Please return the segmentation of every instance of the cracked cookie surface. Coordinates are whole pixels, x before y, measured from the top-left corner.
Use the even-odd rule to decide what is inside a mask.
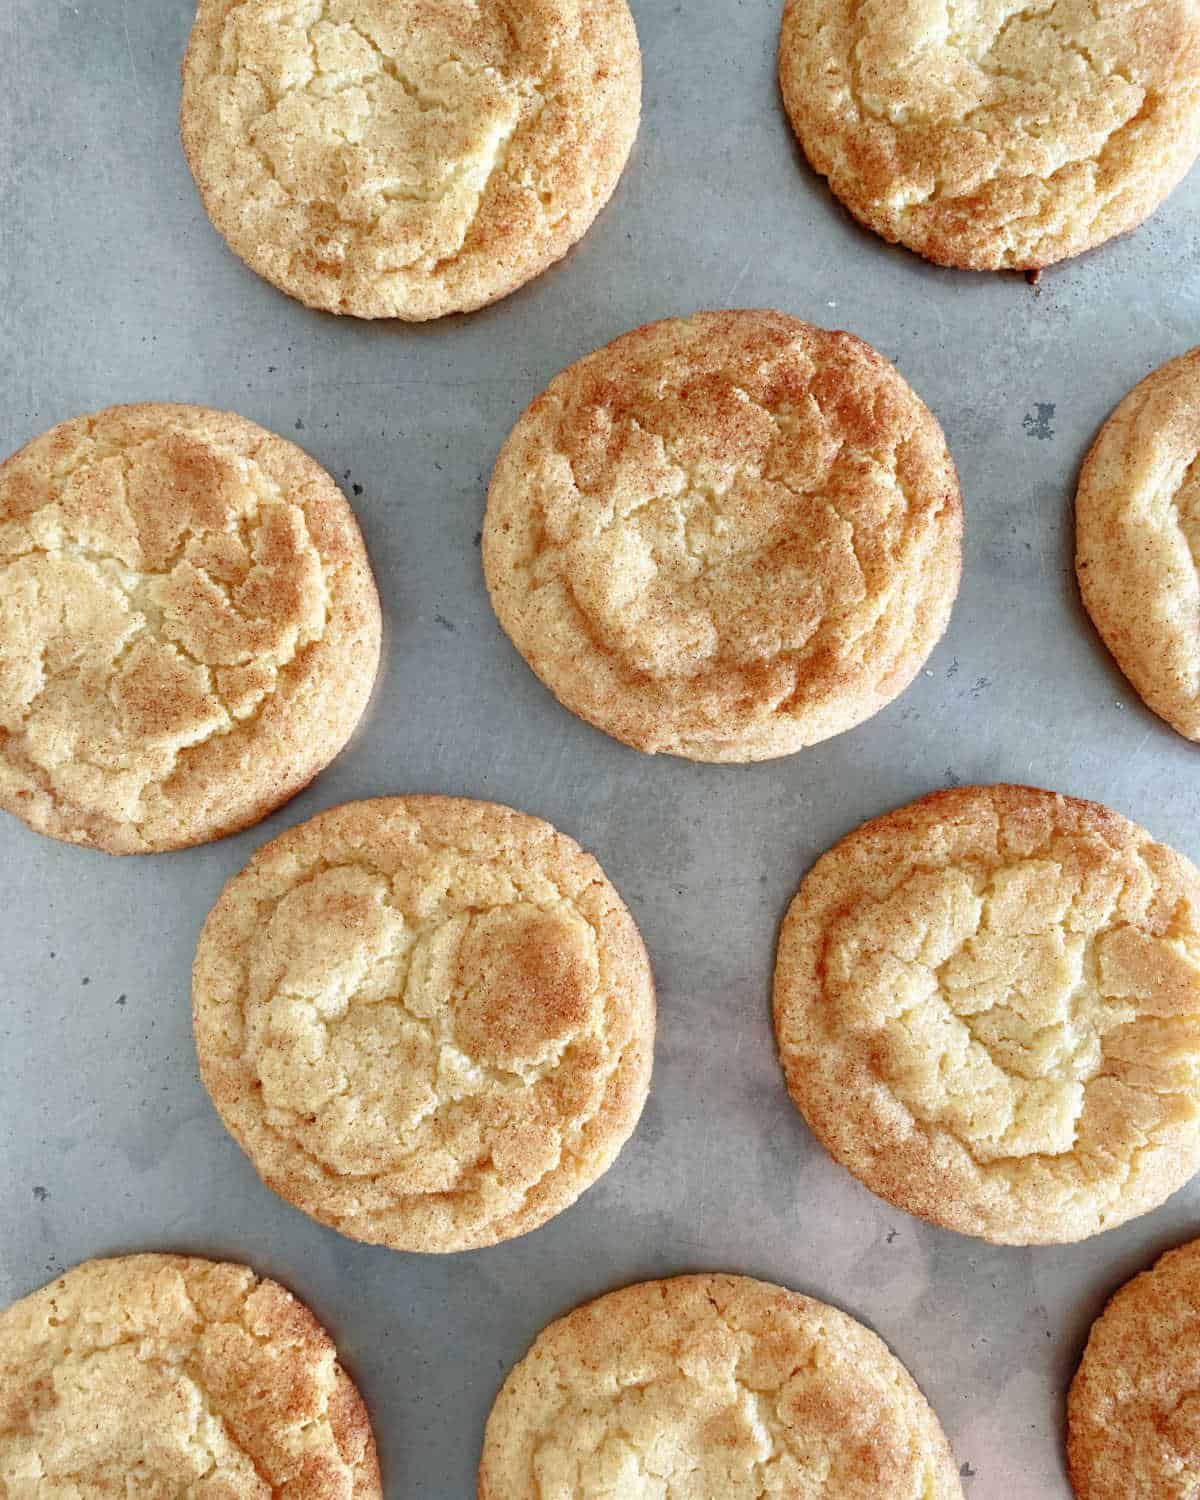
[[[960,578],[962,515],[958,480],[939,425],[894,367],[863,341],[772,312],[714,312],[639,328],[560,373],[522,416],[498,457],[490,487],[483,539],[484,572],[499,620],[528,664],[568,709],[635,748],[709,761],[752,761],[791,753],[863,722],[907,687],[945,629]]]
[[[201,0],[184,67],[181,129],[185,151],[209,218],[239,257],[272,283],[311,306],[337,313],[421,320],[473,309],[508,294],[558,260],[585,233],[614,190],[635,139],[640,115],[641,62],[634,22],[623,0],[315,0]]]
[[[1200,150],[1200,6],[1190,0],[909,0],[787,0],[782,27],[779,66],[784,103],[808,159],[854,216],[890,242],[903,244],[937,263],[973,269],[1039,269],[1139,226],[1183,178]]]
[[[1200,1430],[1200,1240],[1164,1254],[1150,1271],[1137,1276],[1116,1292],[1093,1328],[1068,1398],[1068,1459],[1072,1485],[1078,1500],[1195,1500]]]
[[[1115,661],[1149,707],[1191,741],[1200,738],[1200,348],[1167,363],[1142,381],[1118,406],[1093,445],[1081,473],[1076,500],[1076,570],[1085,606]]]
[[[194,968],[194,1020],[202,1078],[226,1124],[270,1187],[309,1214],[352,1237],[401,1249],[440,1252],[485,1246],[530,1231],[567,1207],[610,1166],[642,1113],[652,1065],[655,1005],[650,967],[634,921],[594,859],[546,823],[489,803],[438,797],[383,798],[334,808],[267,845],[227,887],[204,927]]]
[[[262,818],[305,786],[341,750],[366,706],[380,654],[380,609],[362,539],[350,508],[328,474],[297,447],[235,415],[180,405],[149,404],[113,408],[55,426],[0,466],[0,805],[44,834],[117,853],[152,852],[216,839]]]
[[[1027,787],[995,785],[939,792],[862,826],[822,857],[804,879],[781,930],[775,981],[775,1021],[782,1063],[793,1100],[829,1152],[875,1193],[932,1222],[1001,1243],[1053,1243],[1079,1240],[1158,1206],[1200,1168],[1200,874],[1187,860],[1108,808]]]
[[[170,1255],[149,1254],[86,1262],[0,1313],[0,1491],[10,1500],[83,1500],[128,1493],[161,1500],[377,1500],[382,1493],[374,1442],[361,1397],[337,1360],[334,1345],[308,1309],[275,1282],[258,1278],[245,1266]]]
[[[479,1500],[699,1500],[718,1495],[728,1500],[961,1500],[962,1492],[944,1433],[911,1376],[875,1334],[835,1308],[766,1283],[718,1273],[633,1285],[582,1307],[546,1328],[504,1383],[487,1423],[480,1471]]]

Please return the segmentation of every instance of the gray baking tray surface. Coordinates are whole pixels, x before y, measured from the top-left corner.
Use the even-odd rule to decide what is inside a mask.
[[[169,398],[234,409],[302,444],[343,483],[359,514],[383,595],[387,629],[383,670],[364,728],[332,768],[291,805],[246,834],[179,855],[113,860],[0,824],[0,1305],[87,1256],[160,1247],[244,1260],[295,1290],[330,1328],[371,1409],[390,1500],[464,1500],[472,1494],[483,1423],[501,1377],[545,1324],[577,1303],[630,1281],[698,1269],[738,1270],[834,1301],[878,1331],[914,1373],[950,1434],[969,1500],[1068,1500],[1061,1446],[1064,1396],[1090,1322],[1113,1289],[1165,1248],[1200,1233],[1200,1181],[1148,1216],[1073,1248],[998,1249],[911,1220],[873,1197],[824,1154],[790,1104],[775,1057],[769,1005],[776,928],[800,876],[830,843],[867,818],[951,782],[1021,780],[1104,801],[1200,858],[1200,753],[1145,710],[1108,659],[1078,602],[1071,571],[1073,487],[1081,458],[1112,405],[1154,366],[1200,341],[1200,169],[1136,235],[1046,273],[1037,291],[1019,277],[941,271],[857,228],[803,164],[777,97],[775,0],[633,0],[646,66],[643,132],[614,201],[567,261],[493,309],[420,327],[338,321],[290,302],[235,261],[205,220],[177,142],[178,70],[194,10],[188,0],[0,0],[0,450],[5,454],[58,420],[117,401]],[[482,580],[477,544],[491,463],[513,420],[561,367],[633,326],[661,316],[723,306],[771,306],[863,336],[894,360],[942,421],[962,479],[967,523],[964,583],[949,632],[912,689],[864,727],[792,758],[751,767],[709,767],[639,755],[559,709],[498,630]],[[264,1189],[210,1106],[196,1076],[188,977],[198,931],[223,882],[271,835],[342,800],[403,790],[487,796],[546,817],[594,851],[641,924],[660,988],[660,1027],[652,1096],[638,1132],[611,1171],[572,1209],[532,1236],[485,1252],[427,1259],[361,1246],[315,1224]]]

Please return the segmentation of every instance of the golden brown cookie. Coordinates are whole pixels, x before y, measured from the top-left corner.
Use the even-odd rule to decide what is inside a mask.
[[[945,629],[960,578],[962,514],[956,473],[937,421],[891,364],[859,338],[819,329],[779,312],[709,312],[640,328],[563,371],[525,412],[500,453],[491,482],[483,540],[485,576],[499,620],[529,665],[568,709],[635,748],[707,761],[744,762],[785,755],[851,728],[880,710],[909,684]]]
[[[825,1500],[961,1500],[961,1487],[942,1428],[909,1374],[875,1334],[833,1307],[768,1284],[733,1275],[698,1275],[630,1286],[584,1306],[546,1328],[504,1383],[487,1423],[479,1479],[479,1500],[596,1500],[616,1496],[669,1496],[684,1500],[756,1500],[763,1496],[820,1496]]]
[[[1119,666],[1149,707],[1190,740],[1200,740],[1200,535],[1200,352],[1198,348],[1156,369],[1122,401],[1103,428],[1084,463],[1076,498],[1077,574],[1085,606]]]
[[[149,1254],[86,1262],[0,1313],[0,1492],[10,1500],[68,1500],[125,1494],[202,1500],[379,1500],[383,1493],[368,1415],[329,1338],[308,1309],[275,1282],[258,1278],[245,1266],[170,1255]]]
[[[852,214],[891,243],[900,242],[936,263],[974,269],[1037,269],[1081,252],[1138,226],[1172,192],[1200,151],[1200,7],[1186,0],[968,0],[786,0],[778,62],[784,102],[805,154]]]
[[[648,959],[632,918],[594,859],[544,822],[489,803],[438,796],[369,800],[333,809],[271,842],[227,886],[202,933],[194,969],[194,1021],[202,1077],[225,1123],[270,1187],[304,1211],[354,1238],[407,1250],[441,1252],[486,1246],[530,1231],[567,1207],[608,1169],[636,1124],[649,1089],[656,1003]]]
[[[1162,1256],[1150,1271],[1135,1277],[1116,1293],[1093,1327],[1068,1399],[1068,1455],[1071,1480],[1078,1500],[1195,1500],[1200,1449],[1200,1241],[1194,1241]]]
[[[160,851],[212,840],[256,822],[305,787],[344,746],[368,702],[380,654],[380,609],[355,517],[330,476],[296,446],[240,417],[190,406],[149,404],[113,408],[55,426],[0,466],[0,805],[43,834],[117,853]]]
[[[1190,862],[1108,808],[1028,787],[994,786],[941,791],[862,826],[820,859],[803,881],[781,930],[775,981],[775,1023],[791,1098],[830,1153],[878,1195],[939,1225],[1000,1243],[1029,1244],[1077,1241],[1158,1206],[1200,1167],[1200,875]]]
[[[241,259],[282,290],[315,308],[358,316],[420,320],[473,309],[506,295],[560,259],[582,236],[613,193],[636,136],[640,114],[641,62],[635,27],[625,0],[368,0],[298,0],[282,8],[273,0],[201,0],[184,67],[181,129],[185,151],[209,218]]]

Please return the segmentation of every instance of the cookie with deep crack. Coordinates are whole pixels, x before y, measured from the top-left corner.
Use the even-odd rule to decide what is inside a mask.
[[[567,708],[635,748],[707,761],[745,762],[784,755],[853,727],[877,712],[908,686],[946,627],[960,578],[962,513],[956,472],[936,419],[887,360],[852,334],[822,330],[778,312],[730,311],[661,322],[634,331],[560,373],[522,416],[499,455],[491,481],[483,538],[484,570],[496,613],[521,655]]]
[[[1190,862],[1108,808],[1028,787],[1002,785],[942,791],[863,825],[822,857],[805,878],[782,926],[773,1000],[780,1053],[792,1099],[830,1153],[878,1195],[939,1225],[1003,1244],[1059,1243],[1080,1240],[1157,1207],[1200,1168],[1200,874]]]
[[[282,1287],[243,1266],[172,1255],[147,1254],[86,1262],[0,1313],[0,1492],[10,1500],[69,1500],[104,1495],[190,1496],[195,1500],[381,1500],[382,1487],[369,1420],[358,1391],[338,1362],[334,1346],[311,1312]]]
[[[1093,1326],[1068,1398],[1068,1458],[1071,1481],[1078,1500],[1192,1500],[1196,1493],[1196,1467],[1200,1438],[1200,1241],[1193,1241],[1162,1256],[1151,1269],[1122,1286]]]
[[[1084,604],[1110,652],[1146,704],[1189,740],[1200,740],[1200,464],[1200,348],[1155,369],[1118,406],[1097,437],[1082,469],[1076,499],[1076,569]]]
[[[282,9],[272,0],[201,0],[184,67],[180,133],[207,215],[238,257],[277,287],[315,308],[357,316],[421,320],[472,310],[508,294],[556,262],[583,236],[614,191],[636,136],[640,116],[641,62],[635,26],[625,0],[371,0],[300,0]]]
[[[298,447],[236,415],[182,405],[148,404],[114,408],[59,424],[0,465],[0,805],[43,834],[116,853],[159,851],[212,840],[254,823],[304,788],[344,746],[367,704],[378,663],[381,625],[378,599],[357,522],[333,479]]]
[[[594,859],[546,823],[493,804],[440,796],[361,801],[328,811],[270,843],[229,883],[204,927],[194,967],[194,1023],[202,1078],[221,1116],[268,1186],[301,1209],[353,1238],[406,1250],[444,1252],[485,1246],[528,1232],[569,1206],[608,1169],[637,1123],[649,1087],[655,1019],[654,981],[634,920]]]
[[[1091,0],[959,0],[786,0],[778,66],[784,103],[810,163],[854,216],[889,242],[903,244],[938,264],[974,269],[1039,269],[1135,228],[1157,208],[1187,172],[1200,150],[1200,10],[1192,0],[1123,0],[1098,6]]]
[[[479,1500],[542,1500],[551,1496],[585,1500],[645,1494],[751,1500],[763,1495],[819,1495],[833,1500],[961,1500],[961,1487],[942,1428],[910,1375],[876,1335],[834,1307],[765,1283],[734,1275],[698,1275],[633,1285],[584,1306],[546,1328],[505,1381],[487,1423],[478,1486]]]

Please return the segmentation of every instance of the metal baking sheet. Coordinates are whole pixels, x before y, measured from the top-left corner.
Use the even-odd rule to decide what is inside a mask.
[[[1046,274],[1039,292],[1020,278],[940,271],[856,228],[802,163],[778,100],[773,62],[780,7],[772,0],[633,0],[647,66],[642,136],[612,205],[565,263],[493,309],[420,327],[340,321],[304,310],[241,267],[206,223],[177,143],[178,69],[192,15],[190,0],[0,0],[0,448],[6,453],[57,420],[116,401],[165,398],[233,408],[301,443],[342,480],[360,515],[387,611],[385,664],[364,729],[330,770],[278,815],[237,838],[177,855],[119,860],[45,841],[5,818],[0,829],[0,1303],[88,1256],[160,1247],[244,1260],[295,1289],[328,1325],[371,1407],[390,1500],[470,1496],[484,1419],[501,1378],[543,1325],[579,1302],[632,1280],[719,1268],[770,1278],[836,1303],[876,1328],[915,1374],[950,1434],[969,1500],[1064,1500],[1063,1397],[1090,1322],[1111,1290],[1167,1247],[1200,1232],[1200,1181],[1153,1214],[1074,1248],[1002,1249],[940,1231],[888,1208],[829,1160],[789,1104],[774,1052],[768,998],[777,925],[799,877],[825,847],[863,820],[945,783],[1015,778],[1102,800],[1200,857],[1200,754],[1144,709],[1108,659],[1080,607],[1070,573],[1074,477],[1090,440],[1113,404],[1153,367],[1200,340],[1200,169],[1136,235]],[[964,484],[966,575],[949,633],[910,692],[864,727],[791,759],[740,769],[645,758],[560,710],[500,634],[483,588],[477,544],[490,465],[514,418],[559,368],[638,323],[720,306],[772,306],[862,335],[895,360],[943,421]],[[638,1133],[604,1180],[541,1232],[486,1252],[424,1259],[361,1246],[311,1222],[267,1191],[218,1121],[197,1079],[190,1028],[188,971],[200,925],[223,884],[269,836],[340,800],[415,789],[487,796],[542,815],[592,848],[640,921],[659,981],[661,1014],[653,1092]]]

